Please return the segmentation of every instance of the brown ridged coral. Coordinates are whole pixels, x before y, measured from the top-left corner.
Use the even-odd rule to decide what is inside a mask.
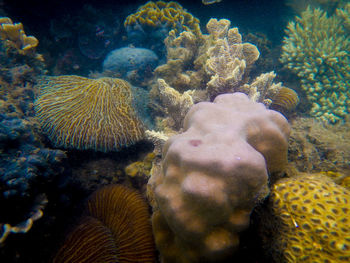
[[[115,78],[106,78],[92,79],[72,75],[72,76],[45,77],[40,80],[36,87],[39,91],[39,95],[35,103],[36,115],[43,129],[55,146],[67,148],[74,148],[82,150],[91,149],[104,152],[117,150],[135,143],[143,138],[144,131],[142,123],[138,118],[132,106],[132,94],[130,85],[126,81]]]
[[[62,247],[56,255],[56,262],[140,262],[155,262],[155,247],[152,234],[152,228],[149,219],[149,215],[147,203],[143,199],[137,192],[121,185],[111,185],[102,188],[94,192],[87,202],[88,217],[84,217],[82,222],[69,236]],[[105,258],[105,261],[95,261],[96,258],[99,259]],[[83,256],[87,261],[80,261]],[[67,258],[67,260],[59,260],[62,258]]]
[[[139,24],[143,26],[149,26],[154,28],[162,24],[167,25],[170,29],[174,29],[178,34],[179,27],[183,31],[191,31],[197,34],[201,32],[200,31],[199,20],[186,11],[181,5],[176,2],[170,1],[171,2],[156,1],[158,2],[149,1],[144,5],[138,8],[137,12],[128,16],[125,21],[124,24],[125,27],[129,26],[133,26]]]
[[[306,262],[304,263],[333,262],[350,262],[350,229],[349,225],[350,211],[350,191],[336,184],[326,176],[319,174],[302,174],[295,177],[281,180],[273,186],[269,203],[270,211],[272,215],[272,219],[263,219],[265,223],[270,222],[272,225],[272,239],[271,241],[269,235],[265,236],[267,242],[268,252],[272,253],[275,262],[291,263]]]
[[[27,36],[24,31],[22,23],[13,23],[11,19],[7,17],[2,17],[0,20],[0,37],[5,43],[7,47],[16,49],[19,53],[19,54],[23,55],[34,54],[37,46],[39,42],[35,37],[31,36]]]
[[[278,92],[273,98],[271,106],[275,109],[277,109],[281,108],[286,110],[289,111],[293,110],[298,105],[299,101],[299,97],[297,93],[293,90],[289,88],[285,87],[281,87]]]
[[[64,245],[61,247],[53,261],[53,263],[84,263],[88,262],[101,263],[113,263],[118,262],[117,253],[117,248],[111,231],[97,219],[89,216],[86,216],[80,223],[69,235],[65,241]]]

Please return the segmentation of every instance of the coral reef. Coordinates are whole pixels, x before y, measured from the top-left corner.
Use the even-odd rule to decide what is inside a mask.
[[[325,122],[334,123],[341,121],[349,114],[350,94],[349,88],[350,84],[350,60],[349,56],[350,48],[350,39],[348,29],[344,26],[343,19],[336,15],[328,17],[326,13],[319,9],[314,9],[308,8],[306,11],[302,12],[301,17],[296,17],[296,20],[289,23],[286,30],[287,35],[284,40],[283,51],[281,58],[281,62],[285,64],[288,69],[297,74],[300,79],[302,89],[306,91],[307,98],[312,105],[309,115],[319,118]]]
[[[128,176],[133,177],[150,177],[150,171],[152,167],[152,163],[155,157],[155,153],[152,152],[152,153],[147,154],[143,160],[144,161],[138,161],[131,164],[126,167],[125,168],[125,172]]]
[[[259,203],[268,193],[268,173],[277,173],[283,169],[287,163],[287,145],[289,133],[289,125],[285,118],[277,112],[271,110],[267,110],[263,104],[252,102],[245,94],[239,93],[219,95],[213,102],[202,102],[194,105],[187,114],[184,123],[184,132],[169,139],[164,146],[162,168],[152,168],[152,174],[149,184],[149,193],[155,212],[152,219],[156,243],[164,262],[203,262],[220,260],[233,253],[239,244],[239,233],[248,228],[250,214],[255,205]]]
[[[181,93],[176,95],[178,97],[190,95],[194,103],[206,100],[211,100],[221,93],[240,92],[247,93],[252,100],[265,103],[266,107],[274,103],[283,110],[292,110],[299,102],[298,96],[294,91],[282,86],[282,83],[273,83],[276,74],[272,72],[260,75],[249,85],[249,72],[252,66],[259,56],[259,52],[255,46],[251,44],[242,42],[242,38],[237,28],[230,28],[230,21],[223,19],[219,20],[211,18],[207,25],[208,34],[204,34],[196,35],[191,32],[184,31],[177,37],[174,31],[170,31],[169,35],[165,41],[167,49],[167,63],[163,65],[158,66],[155,71],[156,78],[161,79],[152,88],[150,95],[153,99],[153,103],[159,106],[151,105],[155,110],[161,112],[159,109],[166,109],[162,112],[165,116],[171,108],[177,109],[179,102],[174,100],[168,101],[164,100],[164,95],[159,92],[164,89],[159,86],[168,86]],[[182,116],[178,116],[173,122],[168,122],[165,126],[178,131]],[[169,102],[176,102],[170,106]],[[174,119],[173,115],[170,111],[171,118]],[[187,91],[187,94],[180,94]]]
[[[223,19],[218,21],[217,19],[211,19],[207,25],[207,29],[210,35],[214,36],[214,41],[213,46],[209,48],[207,52],[208,60],[206,61],[205,70],[211,77],[210,81],[207,84],[207,90],[209,97],[213,98],[219,94],[224,93],[237,91],[237,88],[243,84],[244,80],[244,74],[259,57],[259,52],[255,45],[248,43],[242,43],[242,38],[238,31],[238,28],[230,28],[230,21]]]
[[[37,133],[38,127],[32,116],[34,114],[33,107],[34,94],[33,83],[37,75],[43,72],[43,63],[40,56],[34,51],[38,43],[34,37],[27,37],[24,32],[22,24],[13,24],[9,18],[0,18],[1,23],[0,34],[0,60],[1,64],[0,75],[0,192],[0,206],[7,212],[0,215],[0,244],[4,245],[9,234],[14,233],[27,233],[32,227],[34,222],[42,217],[47,201],[47,189],[50,185],[54,184],[64,170],[63,160],[67,157],[63,151],[46,148]]]
[[[303,117],[292,120],[291,125],[292,126],[289,144],[289,153],[288,157],[290,164],[296,167],[299,171],[306,172],[314,172],[329,171],[349,173],[350,168],[349,164],[350,156],[350,136],[349,132],[350,126],[350,122],[348,121],[344,124],[330,125],[324,126],[323,122],[310,118],[301,118]]]
[[[156,77],[164,79],[170,86],[181,92],[191,89],[204,89],[208,80],[209,82],[209,77],[205,71],[204,66],[206,59],[206,51],[210,42],[209,37],[201,34],[196,36],[193,32],[187,31],[183,31],[178,37],[173,29],[164,41],[167,49],[167,63],[157,67],[155,71]]]
[[[14,49],[21,55],[32,56],[36,55],[38,59],[40,55],[35,54],[36,48],[39,42],[35,37],[31,36],[27,36],[24,31],[22,23],[13,23],[11,19],[7,17],[2,17],[0,20],[0,37],[3,42],[7,48]]]
[[[138,48],[124,47],[112,51],[108,54],[103,63],[103,70],[109,72],[109,74],[113,74],[113,76],[122,78],[128,81],[133,85],[140,85],[144,86],[147,82],[153,75],[153,71],[158,64],[158,56],[151,50],[143,48]]]
[[[185,116],[191,107],[194,103],[193,98],[194,91],[192,90],[187,91],[181,94],[176,90],[171,87],[162,79],[158,79],[159,98],[162,104],[166,110],[167,122],[171,122],[166,126],[170,127],[174,127],[178,131],[183,125],[183,120]]]
[[[302,262],[349,262],[350,258],[349,222],[350,210],[349,206],[350,200],[350,191],[336,184],[330,179],[323,175],[317,174],[301,174],[296,177],[284,179],[277,182],[272,188],[269,203],[269,213],[268,217],[261,220],[269,227],[265,231],[267,253],[272,253],[275,262],[291,262],[295,263]]]
[[[39,95],[35,103],[36,114],[43,130],[48,136],[54,145],[58,147],[73,148],[82,150],[89,149],[106,152],[109,151],[115,151],[135,143],[143,138],[143,125],[138,118],[132,106],[132,95],[130,86],[125,80],[109,78],[90,79],[73,75],[71,76],[44,77],[39,81],[36,87],[39,91]]]
[[[292,110],[297,106],[299,102],[299,98],[297,94],[294,90],[284,87],[281,82],[276,84],[272,82],[277,75],[273,72],[263,74],[259,75],[251,84],[245,84],[237,89],[240,91],[245,93],[249,96],[252,101],[265,103],[264,104],[269,107],[272,103],[276,106],[280,106],[281,110]]]
[[[112,233],[101,221],[93,217],[87,216],[81,220],[80,224],[71,232],[65,241],[64,245],[57,254],[53,261],[54,263],[58,263],[60,262],[65,263],[69,262],[74,263],[84,262],[85,263],[89,262],[104,263],[113,263],[118,262],[117,249]]]
[[[161,54],[163,49],[163,48],[158,45],[163,45],[163,41],[167,36],[170,30],[174,30],[178,34],[184,31],[190,31],[196,34],[200,34],[199,20],[186,11],[179,3],[171,1],[170,2],[156,1],[158,2],[149,1],[144,5],[139,7],[135,13],[128,16],[125,20],[124,25],[126,29],[128,37],[128,40],[138,46],[142,46],[147,47]]]
[[[42,216],[42,211],[46,203],[38,198],[45,193],[41,186],[51,184],[63,171],[63,167],[61,163],[66,157],[65,153],[59,150],[46,149],[35,133],[35,125],[27,120],[18,118],[2,112],[0,115],[0,171],[1,175],[0,180],[0,202],[3,208],[8,206],[9,211],[0,217],[0,224],[3,228],[0,237],[0,243],[4,242],[9,233],[25,233],[30,230],[34,222]],[[15,212],[9,209],[12,206],[19,206]]]
[[[287,0],[286,3],[289,6],[298,14],[300,14],[308,8],[306,7],[316,8],[320,8],[325,11],[329,14],[333,14],[335,12],[336,8],[338,8],[342,7],[347,0]]]
[[[87,202],[87,215],[72,233],[68,237],[57,253],[54,262],[72,262],[155,262],[155,248],[152,233],[152,228],[149,221],[149,216],[147,204],[137,192],[121,185],[110,185],[97,190],[92,195]]]

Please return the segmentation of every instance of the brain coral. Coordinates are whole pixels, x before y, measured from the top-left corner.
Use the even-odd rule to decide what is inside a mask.
[[[120,185],[111,185],[102,188],[94,192],[87,202],[88,215],[84,217],[82,221],[78,226],[68,237],[64,244],[60,249],[57,254],[54,262],[92,262],[90,263],[103,262],[155,262],[155,248],[152,233],[152,228],[149,219],[148,206],[141,196],[135,191]]]
[[[104,152],[118,150],[124,147],[132,144],[143,138],[143,126],[132,107],[132,95],[130,86],[127,82],[120,79],[112,78],[106,78],[92,79],[76,76],[60,76],[56,77],[43,77],[36,86],[39,90],[39,95],[35,103],[35,108],[37,117],[43,129],[55,146],[67,148],[74,148],[83,150],[87,149],[91,149]]]
[[[289,23],[286,31],[287,35],[284,40],[283,51],[281,60],[286,66],[300,77],[301,86],[305,91],[308,99],[312,106],[310,114],[326,122],[334,123],[343,120],[350,113],[350,58],[349,54],[350,50],[350,45],[349,28],[346,28],[346,23],[342,17],[343,12],[338,8],[337,14],[330,17],[324,12],[319,9],[313,10],[309,8],[293,21]]]
[[[273,239],[269,241],[268,246],[276,262],[291,263],[305,262],[316,263],[332,262],[336,263],[345,262],[350,262],[350,229],[349,225],[350,211],[350,191],[336,184],[326,176],[319,174],[302,174],[295,177],[281,180],[273,186],[270,199],[270,212],[273,216],[273,220],[264,218],[264,222],[269,222],[273,225],[272,230],[267,238],[272,235]]]
[[[157,173],[154,168],[149,183],[150,189],[153,189],[156,203],[154,216],[152,217],[156,243],[164,262],[215,262],[232,254],[239,245],[239,233],[249,226],[250,213],[254,207],[268,192],[268,171],[275,172],[282,170],[287,162],[287,149],[289,130],[289,125],[285,118],[277,112],[271,110],[267,110],[263,104],[253,102],[243,93],[222,94],[212,102],[202,102],[194,105],[185,117],[183,133],[172,137],[167,141],[163,149],[163,156],[162,167]]]

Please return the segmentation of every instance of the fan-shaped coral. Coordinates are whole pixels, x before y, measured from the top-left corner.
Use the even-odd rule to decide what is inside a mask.
[[[128,146],[143,138],[143,126],[132,107],[132,96],[131,89],[128,83],[120,79],[112,78],[106,78],[92,79],[76,76],[60,76],[56,77],[43,77],[36,86],[39,90],[39,95],[35,103],[35,108],[38,119],[43,129],[55,145],[60,147],[82,149],[91,149],[104,152],[118,150],[123,147]]]
[[[53,261],[55,263],[65,263],[69,262],[74,263],[85,263],[89,262],[100,263],[113,263],[118,262],[117,259],[116,246],[112,235],[109,229],[105,226],[97,219],[87,216],[82,221],[68,236],[63,246],[61,247]]]
[[[68,237],[63,246],[56,255],[56,262],[142,262],[155,262],[155,249],[147,205],[141,196],[135,191],[120,185],[111,185],[102,188],[93,193],[87,203],[88,216],[84,218],[82,222]],[[67,260],[61,260],[61,258],[67,258]]]

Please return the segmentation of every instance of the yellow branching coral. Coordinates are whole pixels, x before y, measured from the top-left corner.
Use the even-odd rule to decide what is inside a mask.
[[[27,36],[24,31],[22,23],[13,23],[11,19],[7,17],[0,17],[0,37],[2,41],[4,41],[5,45],[11,48],[15,49],[22,55],[34,54],[37,46],[39,42],[35,37],[31,36]]]
[[[238,89],[238,90],[247,94],[252,101],[264,103],[267,106],[273,105],[277,105],[283,109],[287,110],[291,110],[295,108],[299,102],[299,98],[297,94],[294,90],[284,87],[281,82],[277,83],[272,83],[276,75],[273,71],[268,73],[262,74],[255,79],[251,84],[245,84]]]
[[[144,5],[138,8],[137,12],[128,16],[125,21],[124,24],[125,27],[134,26],[138,24],[142,26],[159,27],[166,26],[170,30],[174,29],[178,33],[185,31],[191,31],[199,35],[200,31],[199,20],[186,11],[181,5],[174,1],[169,2],[157,1],[158,2],[149,1]]]
[[[287,27],[286,31],[287,35],[284,40],[283,51],[281,58],[281,62],[300,77],[301,86],[305,91],[308,99],[312,106],[310,114],[326,122],[333,123],[343,120],[350,112],[350,58],[349,54],[350,50],[350,35],[345,23],[342,18],[336,15],[328,18],[327,14],[319,9],[314,9],[308,8],[300,17],[296,17],[296,21],[290,22]],[[341,14],[341,9],[336,12]]]
[[[132,95],[130,85],[124,80],[113,78],[106,78],[92,79],[76,76],[60,76],[56,77],[43,77],[36,86],[39,90],[39,95],[35,103],[35,108],[37,117],[43,129],[55,145],[60,147],[82,149],[80,150],[91,149],[104,152],[117,150],[135,143],[143,138],[144,131],[143,126],[136,114],[132,106]]]
[[[191,89],[197,89],[200,87],[204,88],[209,80],[209,77],[204,68],[205,62],[207,58],[206,54],[207,46],[211,42],[204,39],[208,36],[202,35],[198,36],[191,32],[187,31],[182,32],[178,37],[173,29],[164,41],[167,49],[167,63],[157,67],[155,71],[156,76],[163,79],[172,87],[181,92]]]
[[[178,129],[182,126],[182,122],[185,116],[193,104],[194,104],[192,96],[194,92],[193,90],[189,90],[183,93],[179,93],[178,91],[171,87],[162,79],[157,79],[160,99],[163,105],[167,111],[167,115],[175,122],[173,126]]]
[[[275,220],[270,223],[274,225],[272,234],[273,238],[272,242],[268,245],[272,247],[272,252],[276,262],[293,263],[303,262],[307,263],[328,262],[350,262],[350,229],[349,225],[350,211],[350,191],[336,184],[326,176],[318,174],[302,174],[295,177],[281,180],[273,186],[270,199],[270,208]]]

